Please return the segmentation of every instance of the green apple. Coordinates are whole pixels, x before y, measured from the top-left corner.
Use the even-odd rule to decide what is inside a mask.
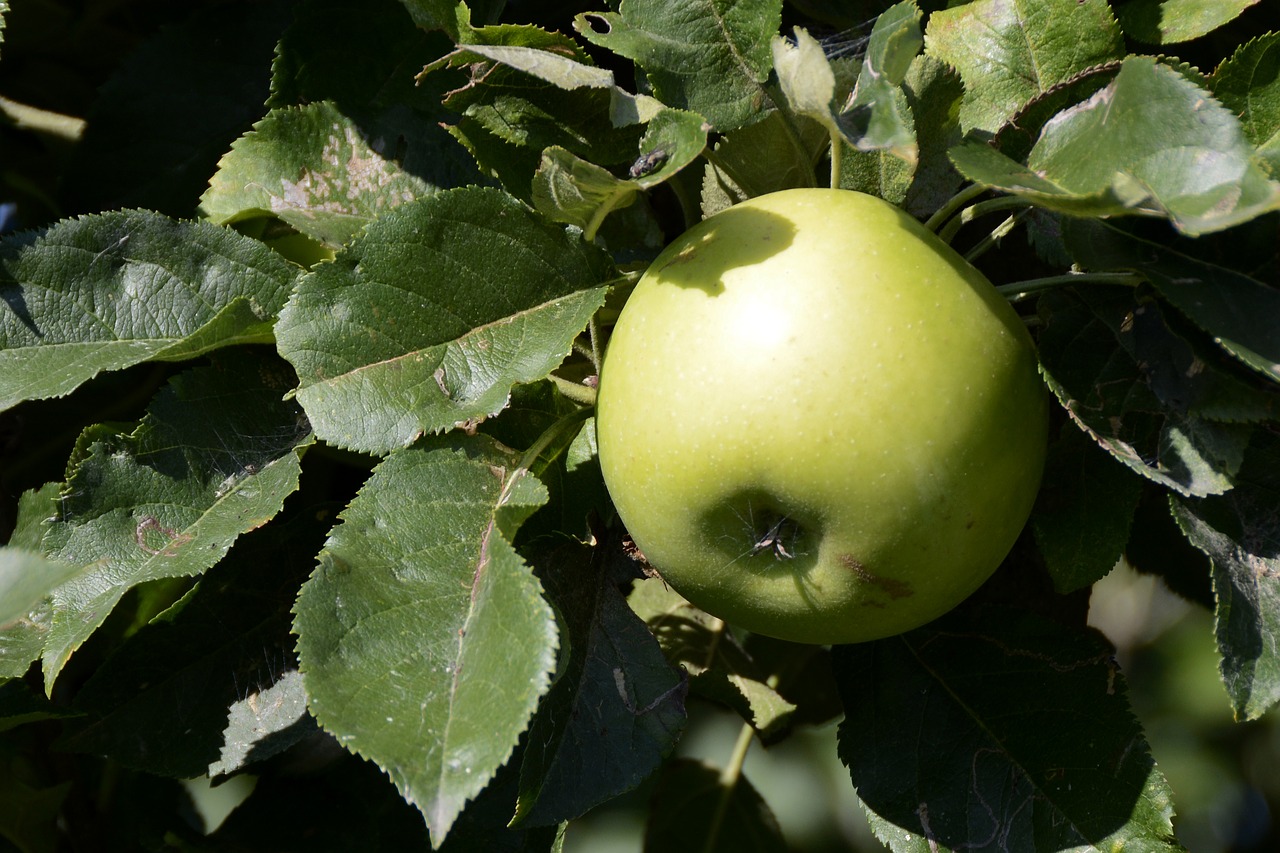
[[[805,643],[846,643],[885,637],[919,626],[953,608],[987,579],[1009,551],[1025,523],[1039,487],[1047,439],[1048,404],[1031,339],[1019,317],[986,278],[907,214],[876,197],[844,190],[795,189],[755,198],[710,217],[680,237],[651,264],[622,310],[605,354],[597,403],[598,457],[617,512],[636,544],[664,580],[698,607],[750,631]]]

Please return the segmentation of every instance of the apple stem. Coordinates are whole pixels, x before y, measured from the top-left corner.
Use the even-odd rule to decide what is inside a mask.
[[[971,263],[984,254],[1011,232],[1017,223],[1029,209],[1024,209],[1011,214],[994,229],[964,254],[965,260]]]
[[[1029,206],[1027,202],[1015,196],[1005,196],[976,203],[962,210],[937,231],[938,237],[944,242],[950,244],[961,227],[979,217],[994,212],[1015,208],[1025,208]]]
[[[719,780],[721,789],[719,799],[703,847],[704,853],[711,853],[716,849],[718,837],[742,771],[748,751],[754,738],[754,729],[750,723],[744,723],[740,730],[728,763],[723,769]]]
[[[840,181],[842,168],[843,138],[834,125],[830,131],[831,144],[830,151],[830,189],[839,189],[841,185]]]
[[[924,224],[927,229],[936,233],[941,226],[963,207],[987,191],[986,187],[976,184],[971,184],[954,196],[938,209]]]
[[[1145,278],[1139,274],[1128,272],[1100,272],[1098,273],[1071,273],[1021,281],[997,286],[996,290],[1006,297],[1009,301],[1016,301],[1039,292],[1065,286],[1088,284],[1114,285],[1135,287],[1144,282]]]

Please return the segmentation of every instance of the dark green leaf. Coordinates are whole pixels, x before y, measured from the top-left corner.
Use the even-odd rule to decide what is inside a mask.
[[[521,522],[546,500],[546,490],[532,476],[520,474],[517,454],[483,435],[470,438],[434,440],[393,454],[378,465],[333,532],[295,606],[299,656],[314,716],[344,746],[381,766],[407,799],[423,813],[435,845],[445,838],[466,802],[476,796],[508,759],[551,680],[558,636],[552,611],[540,595],[540,584],[508,542]]]
[[[1146,44],[1165,45],[1190,41],[1200,37],[1235,19],[1243,10],[1256,4],[1259,0],[1128,0],[1117,5],[1116,14],[1126,35]]]
[[[1040,353],[1044,372],[1055,395],[1079,425],[1115,457],[1141,475],[1186,495],[1218,494],[1230,488],[1249,439],[1250,427],[1238,421],[1258,420],[1274,409],[1272,396],[1259,394],[1207,364],[1189,342],[1170,328],[1157,301],[1137,298],[1127,290],[1101,288],[1075,295],[1053,293],[1041,299],[1040,310],[1047,324],[1040,338]]]
[[[122,211],[61,222],[44,232],[13,235],[0,245],[0,410],[24,400],[63,396],[102,371],[116,370],[148,360],[179,361],[234,344],[271,341],[273,320],[288,296],[298,269],[256,241],[203,222],[178,222],[151,212]]]
[[[704,174],[702,193],[702,213],[704,218],[739,201],[787,188],[816,186],[815,167],[830,145],[830,137],[826,129],[818,122],[777,109],[771,112],[761,120],[726,135],[717,141]]]
[[[71,471],[57,517],[44,536],[44,547],[51,557],[80,568],[77,576],[52,590],[52,620],[44,651],[45,686],[49,689],[71,654],[105,619],[122,596],[133,587],[153,580],[198,575],[219,561],[240,535],[264,524],[278,512],[285,498],[297,489],[301,454],[310,443],[309,426],[296,405],[281,399],[294,382],[286,366],[238,352],[176,377],[153,401],[144,420],[129,432],[107,427],[89,429]]]
[[[586,40],[636,62],[644,70],[659,100],[672,107],[690,110],[704,116],[717,131],[725,132],[753,121],[769,100],[763,85],[771,71],[770,38],[780,29],[781,0],[631,0],[617,12],[583,13],[574,19],[574,27]]]
[[[527,826],[548,825],[576,818],[595,806],[638,786],[674,748],[685,723],[684,698],[688,686],[683,674],[668,664],[655,640],[587,546],[566,539],[557,547],[545,550],[537,560],[539,576],[560,617],[569,651],[531,726],[521,769],[521,791],[514,821]]]
[[[1229,109],[1239,116],[1245,136],[1255,148],[1260,162],[1273,178],[1280,177],[1280,32],[1273,32],[1259,37],[1239,47],[1235,53],[1215,70],[1209,81],[1214,95]]]
[[[11,678],[0,683],[0,733],[27,723],[43,720],[75,717],[76,712],[52,702],[21,678]]]
[[[1051,445],[1044,480],[1031,521],[1036,540],[1058,592],[1067,593],[1090,585],[1110,572],[1120,558],[1128,541],[1130,526],[1141,494],[1142,482],[1071,423],[1065,425],[1057,441]]]
[[[1024,166],[980,142],[968,141],[952,150],[952,161],[968,178],[1051,209],[1079,216],[1138,214],[1168,217],[1182,233],[1197,235],[1234,226],[1280,207],[1280,184],[1270,180],[1253,160],[1253,148],[1245,138],[1237,117],[1213,100],[1212,96],[1176,70],[1147,57],[1126,58],[1115,80],[1088,100],[1055,116],[1045,127]]]
[[[211,569],[191,593],[128,639],[87,681],[76,696],[74,708],[86,716],[67,730],[61,748],[108,756],[120,764],[158,774],[186,778],[238,769],[254,746],[253,761],[265,757],[272,745],[265,736],[274,732],[276,746],[290,737],[274,724],[289,709],[274,700],[291,697],[295,720],[306,712],[292,651],[290,608],[323,538],[325,527],[313,508],[285,524],[275,523],[240,539],[221,563]],[[265,726],[255,736],[246,724],[250,716]]]
[[[727,791],[719,769],[704,763],[688,759],[677,759],[667,764],[657,782],[645,832],[644,853],[665,853],[676,850],[698,850],[704,853],[783,853],[788,849],[776,819],[766,802],[744,776],[737,777],[731,791]],[[721,803],[728,792],[728,803]]]
[[[1122,57],[1125,53],[1121,34],[1106,0],[978,0],[931,14],[925,39],[928,52],[957,69],[967,90],[959,118],[964,130],[997,131],[1029,102],[1092,65]]]
[[[784,698],[768,683],[769,674],[764,672],[727,630],[723,622],[694,607],[660,580],[650,579],[636,584],[628,600],[635,613],[647,623],[668,658],[689,673],[691,689],[696,693],[730,707],[754,727],[767,743],[788,728],[795,706]]]
[[[407,153],[387,149],[385,138],[371,139],[366,131],[331,102],[323,101],[299,107],[274,110],[248,134],[236,141],[221,163],[201,201],[202,213],[218,225],[266,214],[276,216],[302,233],[335,247],[343,245],[378,215],[396,206],[457,182],[457,176],[442,174],[431,183],[405,170],[395,161],[408,158]],[[434,145],[456,147],[456,142],[438,127]],[[442,156],[438,161],[447,168],[449,161]],[[426,141],[419,137],[412,142],[418,146]]]
[[[1147,277],[1159,292],[1194,323],[1211,335],[1222,348],[1263,375],[1280,382],[1280,330],[1272,319],[1280,315],[1280,291],[1236,270],[1190,255],[1187,245],[1171,245],[1169,241],[1147,239],[1101,221],[1069,222],[1065,232],[1074,260],[1087,270],[1135,269]],[[1233,240],[1228,251],[1240,252],[1244,246]]]
[[[1257,719],[1280,699],[1280,656],[1276,651],[1280,633],[1280,563],[1274,545],[1280,535],[1275,507],[1280,506],[1280,437],[1270,430],[1258,430],[1233,489],[1224,495],[1197,500],[1174,500],[1174,516],[1190,540],[1211,558],[1217,607],[1216,634],[1221,657],[1221,672],[1236,715],[1240,719]]]
[[[418,27],[425,30],[442,29],[450,38],[457,40],[465,25],[469,23],[470,14],[465,3],[460,0],[400,0]]]
[[[104,87],[88,117],[88,125],[62,180],[72,210],[91,211],[124,207],[148,208],[175,216],[191,216],[220,155],[263,113],[263,103],[267,97],[272,51],[288,19],[289,4],[283,0],[255,2],[240,1],[202,8],[181,25],[162,30],[134,53]]]
[[[1021,611],[983,608],[955,613],[923,628],[894,638],[832,650],[847,714],[839,730],[839,751],[879,838],[897,853],[943,850],[1174,850],[1171,793],[1150,755],[1143,734],[1126,701],[1124,684],[1107,644],[1098,635],[1068,629]]]
[[[321,439],[342,447],[380,453],[406,446],[422,435],[496,413],[504,407],[513,384],[544,378],[568,354],[573,340],[603,301],[610,266],[605,253],[546,221],[512,197],[496,190],[469,188],[442,192],[401,206],[372,223],[349,248],[302,280],[275,328],[281,353],[295,365],[301,382],[297,395]]]

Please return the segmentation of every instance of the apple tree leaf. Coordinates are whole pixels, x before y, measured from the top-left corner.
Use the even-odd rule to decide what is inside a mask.
[[[1273,178],[1280,178],[1280,32],[1273,32],[1259,37],[1242,45],[1213,72],[1208,83],[1216,98],[1239,117],[1246,138],[1255,147],[1259,162]]]
[[[1149,297],[1136,299],[1123,289],[1095,290],[1079,294],[1051,293],[1040,300],[1040,310],[1046,324],[1040,338],[1042,369],[1050,386],[1073,419],[1113,456],[1139,474],[1182,494],[1203,496],[1230,490],[1252,430],[1248,423],[1273,417],[1276,395],[1260,392],[1216,369],[1190,342],[1171,327],[1158,302]]]
[[[979,0],[932,13],[925,38],[927,52],[957,69],[967,91],[960,112],[960,123],[966,133],[972,130],[997,131],[1034,99],[1089,67],[1125,56],[1122,35],[1105,0]]]
[[[533,204],[539,211],[553,221],[569,223],[583,228],[587,239],[593,239],[605,217],[614,210],[626,207],[633,203],[641,191],[659,185],[696,160],[706,146],[707,132],[701,117],[687,111],[663,109],[650,120],[640,144],[641,154],[632,165],[626,177],[618,177],[604,168],[585,161],[563,148],[553,147],[544,150],[540,167],[533,180]]]
[[[1221,657],[1221,673],[1237,719],[1256,719],[1280,700],[1280,654],[1276,654],[1280,631],[1280,559],[1274,546],[1280,534],[1275,511],[1280,502],[1280,438],[1271,429],[1257,429],[1233,489],[1223,495],[1193,500],[1178,497],[1172,501],[1174,516],[1187,538],[1211,558],[1216,606],[1216,636]]]
[[[415,25],[424,30],[442,30],[453,40],[458,40],[465,29],[462,25],[470,23],[470,13],[464,0],[400,0],[412,18]]]
[[[0,553],[13,552],[0,559],[9,561],[9,565],[29,566],[33,555],[39,555],[44,567],[39,573],[43,582],[37,581],[24,567],[20,576],[5,573],[7,589],[0,597],[6,611],[12,614],[17,607],[26,608],[18,614],[0,619],[0,679],[21,677],[40,656],[52,619],[52,590],[67,577],[61,565],[45,558],[42,541],[46,526],[56,514],[61,484],[54,482],[23,493],[19,498],[14,528],[6,547]]]
[[[569,651],[530,728],[521,768],[521,788],[514,820],[518,826],[551,825],[579,817],[593,807],[637,787],[674,748],[684,728],[687,682],[684,674],[668,663],[647,627],[628,606],[615,581],[588,547],[563,538],[557,546],[544,548],[534,560],[546,593],[559,615]]]
[[[241,537],[222,560],[203,575],[199,583],[180,600],[127,638],[77,692],[73,705],[81,718],[65,727],[59,748],[108,757],[122,765],[165,776],[190,778],[233,768],[231,761],[244,762],[251,744],[259,760],[271,748],[287,745],[293,733],[278,723],[291,712],[305,717],[305,699],[296,680],[290,608],[312,567],[332,515],[313,506],[308,511],[275,519],[269,525]],[[309,734],[315,726],[302,719],[296,727]]]
[[[702,214],[704,218],[737,202],[779,190],[797,187],[816,186],[815,168],[830,146],[830,134],[819,122],[789,113],[785,107],[769,113],[761,120],[720,137],[714,144],[714,153],[704,171],[702,191]]]
[[[55,587],[75,573],[76,567],[58,563],[45,557],[38,551],[22,549],[11,545],[0,546],[0,636],[4,635],[10,626],[28,619],[31,611],[39,607],[45,597]]]
[[[782,3],[778,0],[630,0],[616,11],[578,14],[573,27],[589,42],[632,60],[644,71],[657,97],[668,106],[698,112],[718,131],[726,132],[751,122],[769,101],[764,86],[772,67],[770,40],[780,27]]]
[[[223,158],[202,199],[203,214],[214,223],[225,224],[261,215],[274,215],[304,234],[335,248],[347,242],[369,222],[388,209],[444,187],[461,184],[462,175],[440,175],[433,184],[404,169],[395,161],[407,155],[387,148],[386,138],[370,139],[368,133],[330,101],[273,110],[250,133],[236,141]],[[437,143],[456,147],[456,142],[438,127]],[[413,144],[423,144],[424,140],[415,137]],[[437,160],[447,167],[448,157]]]
[[[1219,346],[1247,366],[1274,381],[1280,381],[1280,331],[1271,318],[1280,315],[1280,292],[1258,280],[1214,261],[1191,255],[1187,245],[1146,238],[1108,222],[1084,220],[1068,222],[1063,232],[1074,261],[1086,270],[1135,270],[1145,276],[1165,299],[1214,339]],[[1235,242],[1228,251],[1240,251],[1240,245]]]
[[[745,776],[738,776],[731,790],[727,790],[720,769],[708,763],[686,758],[678,758],[666,764],[656,782],[644,838],[644,853],[694,849],[715,853],[786,853],[788,848],[776,818],[769,805]]]
[[[1237,117],[1215,101],[1209,93],[1176,70],[1147,57],[1126,58],[1113,82],[1079,105],[1063,111],[1046,124],[1024,167],[981,142],[969,140],[950,152],[958,169],[969,179],[1062,213],[1093,217],[1132,214],[1167,217],[1179,231],[1192,236],[1228,228],[1280,207],[1280,183],[1270,180],[1255,162],[1253,148],[1245,138]]]
[[[203,222],[179,222],[145,211],[118,211],[59,222],[45,231],[13,234],[0,241],[0,411],[25,400],[64,396],[101,372],[117,370],[149,360],[181,361],[234,344],[271,342],[274,318],[287,299],[298,269],[255,240]]]
[[[546,490],[532,475],[520,475],[518,454],[486,437],[444,436],[392,454],[382,461],[341,516],[296,604],[294,629],[312,714],[345,747],[376,763],[388,774],[407,801],[421,810],[436,846],[445,838],[467,801],[475,797],[510,756],[550,683],[556,660],[557,628],[536,577],[509,543],[521,523],[547,500]]]
[[[840,125],[847,139],[860,151],[884,150],[913,167],[917,163],[918,149],[914,116],[902,87],[914,58],[918,55],[923,42],[920,27],[921,12],[914,0],[903,0],[881,14],[873,27],[860,73],[849,104],[840,116]]]
[[[650,579],[636,584],[628,600],[635,613],[647,623],[669,660],[683,668],[689,674],[691,690],[696,694],[730,707],[754,727],[765,742],[770,742],[787,729],[796,706],[787,700],[769,682],[769,677],[734,637],[726,631],[723,623],[692,605],[659,580]]]
[[[1127,704],[1124,684],[1107,643],[1099,635],[1050,623],[1024,610],[982,607],[956,611],[924,628],[876,642],[836,647],[832,655],[847,713],[838,730],[838,750],[878,837],[896,853],[976,849],[1041,850],[1109,849],[1178,850],[1171,827],[1172,794],[1151,757],[1140,726]],[[946,733],[946,747],[939,748],[937,733]]]
[[[1259,0],[1128,0],[1117,5],[1116,15],[1126,35],[1144,44],[1159,45],[1175,44],[1196,39],[1232,21],[1246,9],[1256,4]]]
[[[394,209],[373,223],[343,252],[302,279],[275,328],[280,352],[299,371],[298,397],[319,436],[331,444],[380,454],[408,445],[424,433],[441,431],[501,411],[514,384],[542,379],[570,352],[571,343],[603,301],[610,263],[604,252],[550,223],[509,195],[492,188],[464,188],[440,192]]]
[[[1064,594],[1089,586],[1110,572],[1123,554],[1142,491],[1142,482],[1081,430],[1071,424],[1066,424],[1055,442],[1051,443],[1043,482],[1030,523],[1039,549],[1058,592]]]
[[[88,429],[72,462],[56,520],[49,525],[42,544],[49,557],[79,567],[77,575],[52,590],[52,616],[43,655],[46,689],[50,689],[69,657],[108,616],[127,590],[149,581],[198,575],[219,561],[239,536],[268,522],[298,485],[301,454],[310,443],[310,427],[296,404],[281,399],[294,383],[287,366],[236,352],[175,377],[153,400],[144,419],[134,427],[101,426]]]

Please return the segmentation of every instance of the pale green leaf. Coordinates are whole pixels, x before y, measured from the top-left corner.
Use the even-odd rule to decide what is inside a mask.
[[[5,635],[18,622],[28,619],[28,614],[39,607],[50,591],[73,574],[77,568],[47,559],[39,553],[10,546],[0,546],[0,636]]]
[[[1181,232],[1195,235],[1228,228],[1280,207],[1280,183],[1269,180],[1253,161],[1253,150],[1244,137],[1238,119],[1182,74],[1147,57],[1126,58],[1115,80],[1084,103],[1060,113],[1045,126],[1024,167],[980,142],[970,141],[952,149],[951,156],[958,169],[970,179],[1021,197],[1046,208],[1081,216],[1136,214],[1168,217]]]
[[[147,211],[119,211],[63,221],[43,232],[12,235],[0,242],[0,411],[24,400],[62,396],[103,371],[116,370],[149,360],[182,361],[231,344],[272,341],[272,322],[289,294],[298,269],[255,240],[204,222],[179,222]]]
[[[1225,106],[1239,116],[1245,136],[1255,148],[1260,162],[1273,178],[1280,178],[1280,32],[1273,32],[1259,37],[1241,46],[1215,70],[1209,81],[1213,93]]]
[[[383,461],[345,511],[321,554],[319,567],[304,587],[295,606],[299,656],[313,715],[342,745],[381,766],[407,800],[422,811],[436,847],[444,839],[466,802],[477,795],[507,760],[550,681],[558,647],[555,620],[533,574],[508,543],[518,524],[547,499],[544,487],[534,477],[517,473],[518,455],[484,436],[456,439],[450,436],[397,452]]]
[[[396,162],[404,153],[386,152],[388,139],[372,139],[358,124],[330,102],[325,101],[271,111],[250,133],[236,141],[221,161],[202,200],[202,213],[214,223],[224,224],[260,215],[274,215],[308,236],[334,247],[341,246],[381,213],[407,201],[430,194],[440,186],[406,171]],[[453,142],[441,129],[440,137],[451,146]],[[442,184],[452,183],[446,174],[439,179]]]
[[[777,34],[772,38],[771,45],[774,67],[782,91],[792,112],[816,120],[832,131],[837,129],[834,100],[836,93],[836,77],[821,45],[804,29],[796,27],[794,31],[795,44]]]
[[[277,681],[262,689],[253,691],[233,704],[229,711],[222,750],[218,760],[210,765],[207,772],[210,777],[233,773],[250,763],[260,761],[283,751],[314,732],[314,723],[307,714],[307,696],[301,674],[296,670],[288,670]]]
[[[920,28],[921,13],[914,0],[903,0],[881,14],[873,28],[860,74],[849,105],[840,118],[845,135],[856,149],[863,151],[885,150],[913,168],[917,161],[918,151],[914,118],[902,85],[922,43]]]
[[[997,131],[1031,101],[1093,65],[1125,56],[1121,33],[1105,0],[978,0],[931,14],[925,39],[927,52],[958,69],[967,91],[959,114],[963,130]]]
[[[69,657],[108,616],[122,596],[136,585],[160,579],[197,575],[219,561],[239,535],[268,522],[298,485],[301,454],[310,441],[308,424],[295,404],[281,399],[293,384],[287,367],[237,353],[175,377],[153,401],[145,418],[129,433],[106,427],[90,428],[73,465],[56,520],[49,525],[43,544],[50,557],[77,567],[78,574],[52,591],[53,613],[43,654],[46,689],[50,688]]]
[[[1194,40],[1232,21],[1246,9],[1256,4],[1260,0],[1129,0],[1117,4],[1116,15],[1126,35],[1146,44],[1165,45]]]
[[[772,66],[770,39],[780,29],[781,0],[628,0],[615,12],[578,14],[573,26],[588,41],[634,61],[646,74],[656,96],[669,106],[702,114],[718,131],[728,131],[754,120],[768,101],[764,86]]]
[[[446,191],[399,207],[372,223],[347,249],[303,279],[283,312],[276,331],[280,352],[295,365],[301,382],[297,395],[320,438],[343,447],[381,453],[410,444],[419,436],[499,412],[505,405],[513,385],[544,378],[569,353],[571,343],[603,301],[610,265],[606,255],[497,189],[469,188]]]

